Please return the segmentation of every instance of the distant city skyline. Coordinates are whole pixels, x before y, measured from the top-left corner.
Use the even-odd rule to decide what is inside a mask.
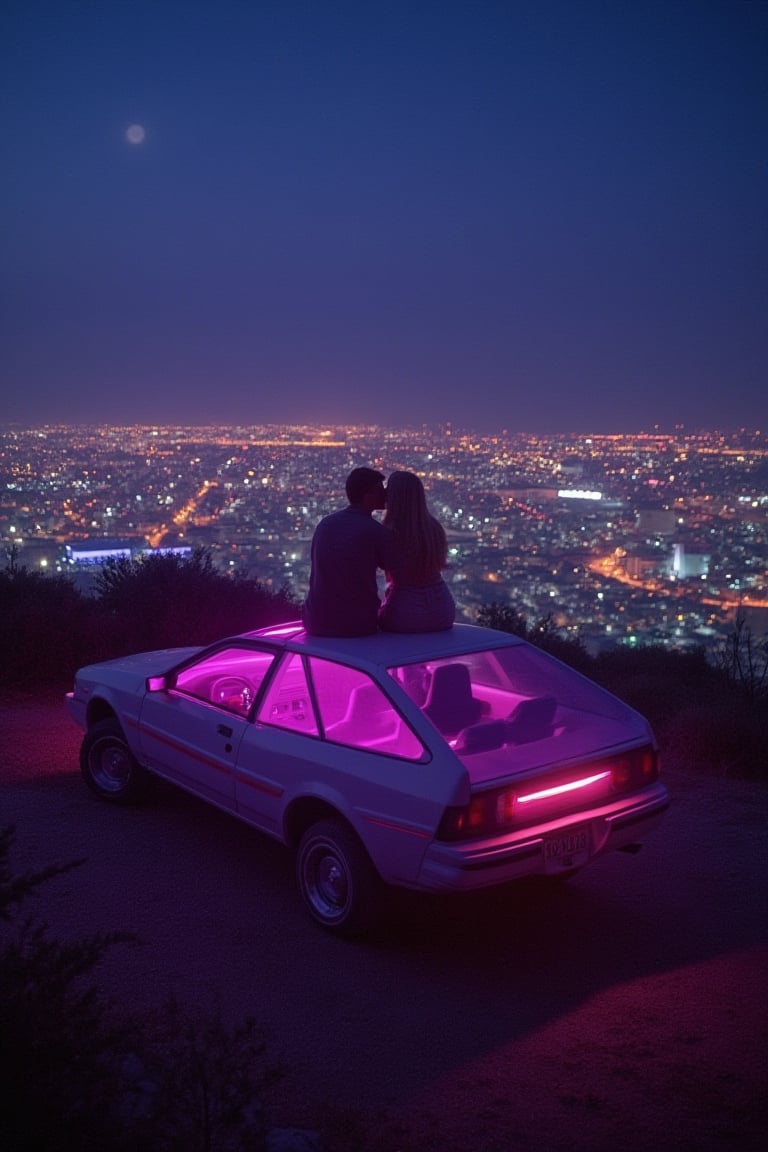
[[[26,420],[3,419],[0,414],[0,436],[14,433],[68,431],[75,434],[79,431],[100,431],[106,434],[143,430],[164,435],[179,432],[200,433],[215,432],[252,443],[254,435],[285,435],[291,430],[318,438],[318,445],[328,437],[358,436],[363,429],[387,435],[395,433],[420,433],[442,437],[453,432],[456,436],[503,440],[516,437],[569,440],[574,437],[588,444],[592,438],[682,439],[723,435],[729,439],[745,436],[768,447],[768,428],[751,424],[713,425],[656,422],[641,426],[612,429],[585,427],[581,429],[571,428],[549,432],[496,426],[484,429],[470,422],[446,421],[360,421],[304,420],[246,420],[230,421],[182,418],[161,421],[140,419],[122,420],[89,418],[53,420],[30,418]],[[382,442],[381,451],[386,451],[386,445]]]
[[[768,4],[737,0],[637,0],[625,6],[601,0],[440,0],[350,5],[281,0],[83,5],[75,0],[7,0],[0,14],[0,219],[0,423],[27,426],[91,423],[177,425],[322,424],[409,427],[450,423],[482,433],[582,434],[768,427]]]
[[[87,590],[105,557],[143,555],[149,548],[189,553],[203,547],[220,571],[249,576],[301,598],[308,585],[311,538],[319,520],[343,501],[343,477],[358,463],[374,463],[386,473],[407,467],[423,475],[431,506],[446,528],[449,544],[449,579],[460,616],[471,622],[485,605],[503,602],[533,621],[549,616],[567,635],[577,634],[596,651],[620,643],[659,643],[683,648],[728,634],[737,609],[762,633],[768,620],[768,433],[531,436],[359,427],[346,432],[325,426],[92,426],[0,431],[0,564],[68,574]]]

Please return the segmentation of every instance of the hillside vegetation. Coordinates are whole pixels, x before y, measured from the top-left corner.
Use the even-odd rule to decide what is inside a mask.
[[[186,559],[170,554],[107,562],[97,578],[93,595],[82,594],[67,576],[36,573],[13,565],[0,573],[0,688],[10,691],[37,692],[68,689],[78,666],[143,650],[206,644],[230,635],[297,618],[300,605],[287,588],[274,591],[253,578],[228,576],[215,567],[207,551],[200,549]],[[548,616],[531,624],[508,604],[490,603],[477,613],[478,624],[518,634],[605,686],[648,717],[655,728],[664,762],[725,774],[768,778],[768,638],[755,638],[739,617],[731,635],[714,649],[679,652],[658,646],[619,648],[592,658],[578,639],[566,638]]]

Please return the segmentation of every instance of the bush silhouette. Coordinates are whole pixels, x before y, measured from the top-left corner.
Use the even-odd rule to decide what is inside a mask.
[[[98,604],[82,595],[71,580],[65,575],[37,573],[21,567],[0,570],[0,684],[22,688],[33,687],[57,682],[87,660],[102,659],[114,654],[114,637],[110,635],[111,622]]]
[[[22,917],[23,904],[43,883],[86,862],[78,861],[16,876],[10,867],[10,852],[16,836],[12,827],[0,829],[0,1063],[3,1070],[4,1101],[0,1114],[0,1147],[19,1152],[138,1152],[143,1149],[207,1152],[235,1148],[245,1152],[262,1152],[266,1136],[263,1090],[277,1073],[267,1064],[264,1041],[252,1019],[230,1031],[216,1016],[206,1019],[187,1018],[172,1001],[151,1017],[139,1019],[121,1011],[88,980],[110,947],[133,939],[132,935],[118,932],[65,941],[54,938],[45,923]]]
[[[96,579],[96,595],[102,607],[121,625],[124,636],[123,644],[134,651],[172,646],[202,645],[227,635],[251,630],[297,617],[299,607],[287,591],[273,592],[257,581],[243,576],[230,577],[216,568],[209,553],[197,548],[188,558],[173,553],[150,554],[130,559],[107,560]]]
[[[534,624],[529,626],[527,618],[510,604],[496,601],[477,609],[477,624],[487,627],[517,635],[580,671],[587,672],[592,668],[593,662],[579,637],[573,638],[563,634],[562,630],[555,625],[552,615],[548,614]]]
[[[741,696],[750,701],[768,703],[768,636],[756,637],[747,623],[746,615],[741,607],[737,612],[732,632],[721,645],[717,653],[718,665]]]
[[[217,570],[206,550],[197,550],[188,559],[169,553],[107,562],[96,579],[95,595],[84,595],[66,575],[34,573],[23,567],[0,570],[0,685],[28,690],[69,683],[78,666],[144,650],[205,644],[226,636],[297,618],[300,607],[285,588],[275,592],[250,577],[231,577]]]
[[[53,1152],[77,1148],[87,1152],[119,1147],[113,1131],[121,1054],[130,1048],[129,1030],[110,1016],[108,1002],[83,981],[103,957],[108,948],[122,938],[119,934],[101,935],[82,940],[61,942],[51,938],[45,925],[19,916],[23,903],[40,885],[83,861],[14,877],[9,864],[9,853],[15,837],[11,827],[0,832],[0,1018],[0,1062],[4,1071],[4,1104],[0,1112],[0,1145],[21,1152],[45,1147]]]

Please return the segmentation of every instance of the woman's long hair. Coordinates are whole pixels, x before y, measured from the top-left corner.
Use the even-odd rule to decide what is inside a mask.
[[[443,527],[429,512],[422,480],[414,472],[398,471],[391,474],[387,483],[384,523],[394,534],[399,543],[403,557],[403,567],[411,579],[430,579],[447,566],[447,541]]]

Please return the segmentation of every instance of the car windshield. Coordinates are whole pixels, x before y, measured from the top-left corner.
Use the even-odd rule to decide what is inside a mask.
[[[179,671],[175,676],[173,685],[176,690],[243,715],[247,713],[275,659],[274,653],[247,646],[223,646]]]

